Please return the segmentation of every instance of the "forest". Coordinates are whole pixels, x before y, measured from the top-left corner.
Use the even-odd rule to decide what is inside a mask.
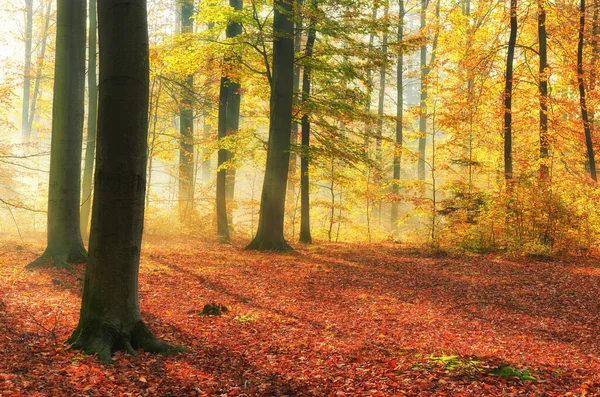
[[[0,0],[0,396],[600,396],[600,202],[595,155],[599,148],[600,0],[71,0]]]

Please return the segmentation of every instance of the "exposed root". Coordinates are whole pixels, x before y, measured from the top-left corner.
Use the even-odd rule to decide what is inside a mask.
[[[119,329],[114,324],[97,320],[89,320],[82,325],[80,324],[67,341],[71,346],[72,349],[79,349],[90,355],[97,354],[98,359],[107,364],[112,362],[112,354],[117,351],[125,351],[135,356],[137,355],[137,350],[168,355],[177,353],[183,351],[183,349],[166,344],[153,335],[142,321],[137,322],[129,332]]]
[[[61,254],[52,253],[50,250],[46,249],[46,251],[38,258],[28,264],[25,268],[30,270],[41,267],[53,267],[61,269],[72,270],[71,264],[75,264],[86,263],[87,259],[87,254],[85,250],[74,250],[69,253],[59,253]]]
[[[247,250],[268,251],[278,251],[280,252],[293,251],[293,248],[283,239],[276,241],[266,241],[264,238],[256,237],[246,248]]]

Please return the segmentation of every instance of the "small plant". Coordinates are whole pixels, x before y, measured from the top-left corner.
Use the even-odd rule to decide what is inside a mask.
[[[215,316],[216,316],[220,315],[229,311],[229,310],[225,305],[214,303],[210,304],[206,304],[203,309],[200,315]]]
[[[248,322],[252,322],[256,321],[257,318],[256,315],[252,314],[248,315],[239,315],[234,318],[234,320],[243,323]]]
[[[509,378],[514,377],[518,378],[523,381],[536,381],[536,377],[527,370],[519,371],[521,370],[516,369],[509,365],[503,365],[488,371],[492,374],[497,375],[503,378]]]
[[[478,366],[481,362],[474,360],[466,359],[468,360],[462,360],[460,357],[452,355],[448,356],[444,355],[438,356],[432,355],[428,358],[434,362],[443,365],[445,369],[452,370],[457,370],[461,369],[470,370],[478,370]]]

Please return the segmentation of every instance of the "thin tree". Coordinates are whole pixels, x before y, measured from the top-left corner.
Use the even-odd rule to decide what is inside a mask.
[[[34,88],[31,99],[27,129],[30,135],[33,130],[33,121],[35,118],[37,107],[37,100],[40,95],[40,87],[43,75],[43,66],[44,64],[51,19],[52,7],[53,2],[49,0],[46,3],[44,18],[44,26],[41,39],[40,48],[37,56]]]
[[[29,139],[31,132],[29,122],[29,109],[31,85],[31,61],[32,57],[33,23],[33,0],[25,0],[25,34],[24,39],[25,47],[24,70],[22,111],[21,130],[23,139]]]
[[[302,132],[301,165],[301,220],[299,241],[308,244],[312,243],[310,227],[310,188],[309,183],[310,143],[310,121],[308,112],[305,108],[302,118],[301,127]],[[311,93],[312,61],[314,45],[316,39],[315,14],[317,6],[317,1],[313,0],[311,4],[314,10],[310,10],[312,16],[309,25],[307,40],[305,50],[305,65],[303,69],[302,94],[302,105],[304,109],[309,103]]]
[[[580,16],[578,42],[577,55],[577,77],[580,100],[580,106],[586,144],[587,157],[589,165],[590,175],[595,182],[597,179],[594,149],[593,147],[591,125],[590,120],[588,117],[588,112],[586,100],[586,90],[583,77],[584,73],[583,68],[583,52],[585,28],[585,17],[586,9],[585,0],[580,0]]]
[[[235,175],[234,171],[223,167],[227,160],[231,160],[231,152],[221,147],[218,152],[218,166],[216,190],[217,231],[220,238],[225,241],[230,241],[230,224],[228,221],[227,200],[232,200],[233,198]],[[226,74],[221,77],[220,88],[218,118],[218,138],[220,142],[227,136],[236,132],[239,128],[240,96],[240,84]],[[242,33],[242,27],[240,23],[236,21],[230,21],[227,26],[226,33],[226,38],[233,38]],[[224,57],[224,63],[226,72],[233,67],[237,57],[229,55]],[[243,8],[242,0],[229,0],[229,5],[235,10],[240,12]]]
[[[404,89],[403,84],[404,50],[400,48],[397,54],[397,87],[396,110],[396,132],[394,153],[393,166],[393,176],[394,182],[392,185],[392,192],[394,196],[391,211],[391,221],[392,231],[397,233],[398,229],[398,205],[397,196],[399,192],[399,183],[401,172],[401,167],[403,143],[403,95]],[[399,10],[399,22],[397,32],[397,40],[400,45],[403,42],[404,22],[405,15],[404,4],[404,0],[398,0]]]
[[[292,116],[293,83],[294,63],[294,1],[282,0],[275,0],[273,28],[274,33],[272,78],[270,105],[270,121],[266,168],[261,199],[258,228],[256,236],[247,248],[262,250],[287,250],[291,249],[284,236],[284,223],[286,188],[289,166],[289,156]]]
[[[85,66],[86,7],[85,1],[58,0],[57,5],[57,26],[51,147],[48,204],[47,247],[44,253],[34,261],[30,263],[28,267],[42,266],[53,262],[53,266],[69,268],[71,263],[84,263],[87,257],[80,233],[80,179],[84,106]]]
[[[539,53],[539,70],[538,74],[539,84],[540,102],[539,117],[540,141],[540,182],[547,182],[549,175],[549,168],[548,164],[549,150],[548,127],[548,85],[549,71],[547,57],[547,44],[546,21],[546,10],[544,4],[544,0],[538,0],[538,31]]]
[[[90,255],[86,270],[79,323],[68,341],[72,346],[91,354],[97,353],[100,360],[108,363],[114,350],[125,350],[135,355],[137,348],[152,352],[165,352],[174,349],[157,339],[146,326],[141,317],[138,296],[138,275],[144,212],[144,199],[146,178],[149,86],[148,34],[146,0],[103,0],[98,3],[98,16],[100,55],[99,116],[93,210],[90,243]],[[81,2],[62,0],[76,5]]]
[[[504,172],[506,181],[511,181],[513,177],[512,152],[512,101],[513,79],[513,66],[517,35],[517,0],[511,0],[510,5],[510,32],[508,44],[505,81],[504,98]]]
[[[179,217],[181,222],[189,221],[193,209],[194,201],[194,145],[193,100],[194,78],[190,73],[185,79],[182,85],[182,91],[179,110],[180,120],[179,177],[178,197],[179,203]],[[184,34],[189,34],[193,32],[193,25],[194,5],[193,0],[182,0],[181,5],[181,32]]]
[[[80,229],[83,236],[87,236],[92,200],[92,181],[96,142],[98,94],[96,77],[97,71],[96,63],[97,41],[97,31],[96,0],[89,0],[89,23],[88,46],[88,116],[87,139],[84,162],[84,171],[82,185],[81,225]]]
[[[431,56],[429,62],[427,60],[427,43],[423,44],[420,49],[420,66],[421,70],[420,83],[421,83],[420,98],[419,128],[418,151],[418,158],[417,171],[419,180],[425,181],[425,167],[426,159],[425,159],[427,139],[427,100],[428,96],[427,87],[427,81],[431,68],[435,61],[439,31],[437,29],[432,44]],[[427,8],[430,0],[421,0],[420,25],[422,32],[426,27]],[[439,18],[440,6],[440,0],[436,4],[436,17]]]

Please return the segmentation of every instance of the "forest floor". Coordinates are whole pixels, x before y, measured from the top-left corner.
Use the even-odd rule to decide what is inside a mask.
[[[319,244],[299,247],[292,253],[281,254],[244,251],[242,243],[229,246],[195,240],[162,240],[148,238],[143,248],[140,276],[140,303],[143,317],[151,329],[165,341],[187,348],[184,353],[167,357],[141,353],[137,357],[116,352],[113,365],[106,365],[63,344],[77,324],[84,266],[76,266],[73,271],[46,269],[30,272],[22,268],[43,250],[41,243],[0,242],[0,396],[285,396],[600,396],[600,258],[579,258],[551,261],[511,259],[496,255],[430,256],[393,244]],[[230,310],[219,316],[200,315],[206,303],[221,303]]]

